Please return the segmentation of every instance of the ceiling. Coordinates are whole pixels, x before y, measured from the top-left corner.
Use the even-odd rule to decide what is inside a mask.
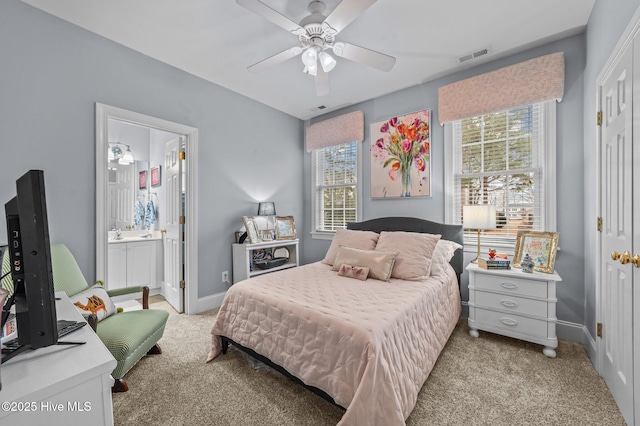
[[[330,73],[331,93],[321,97],[316,95],[313,77],[305,73],[299,56],[258,73],[248,72],[247,67],[288,48],[299,45],[297,37],[230,0],[22,0],[33,6],[151,57],[301,119],[307,119],[350,105],[423,83],[448,74],[584,31],[595,0],[445,0],[435,1],[413,0],[378,0],[335,37],[337,41],[344,41],[394,56],[398,61],[389,73],[341,58]],[[298,24],[308,13],[306,0],[260,0],[267,5]],[[461,64],[457,58],[487,48],[489,54]],[[325,0],[327,16],[341,0]]]

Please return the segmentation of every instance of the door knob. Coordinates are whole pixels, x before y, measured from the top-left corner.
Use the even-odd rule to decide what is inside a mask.
[[[164,234],[165,233],[168,231],[165,229],[161,229],[160,232]]]
[[[613,251],[611,254],[612,261],[613,260],[619,260],[621,256],[621,254],[616,251]]]
[[[640,255],[638,254],[634,254],[636,255],[629,260],[634,264],[634,265],[636,268],[640,268]]]
[[[631,255],[629,251],[627,249],[621,256],[619,262],[624,265],[625,264],[629,263],[631,260]]]

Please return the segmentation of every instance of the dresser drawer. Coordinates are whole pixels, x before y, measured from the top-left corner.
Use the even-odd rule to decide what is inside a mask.
[[[479,326],[483,325],[504,330],[508,330],[513,333],[520,333],[535,336],[546,337],[548,332],[548,322],[544,320],[533,319],[517,315],[498,312],[476,308],[475,319]]]
[[[522,313],[546,318],[548,315],[548,305],[547,301],[541,300],[536,300],[520,297],[510,294],[503,294],[491,293],[480,291],[476,291],[475,296],[475,302],[476,306],[497,309],[513,311],[515,313]]]
[[[515,294],[525,296],[530,296],[542,298],[547,298],[547,281],[537,281],[513,277],[504,275],[479,274],[475,273],[475,285],[476,289],[482,289],[495,291],[499,291],[505,294]]]

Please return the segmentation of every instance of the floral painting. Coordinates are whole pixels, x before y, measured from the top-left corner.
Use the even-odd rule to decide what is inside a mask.
[[[371,198],[378,198],[430,196],[430,110],[425,110],[401,116],[393,117],[387,120],[374,123],[370,125],[371,151]]]

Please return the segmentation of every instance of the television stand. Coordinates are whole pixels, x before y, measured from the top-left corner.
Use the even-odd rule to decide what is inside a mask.
[[[111,391],[114,382],[110,374],[118,364],[96,334],[88,326],[73,332],[73,345],[82,341],[87,343],[69,347],[65,337],[56,345],[40,348],[36,351],[26,351],[1,365],[1,376],[3,401],[16,404],[21,401],[28,401],[38,410],[26,412],[0,410],[0,424],[40,425],[45,424],[63,425],[68,424],[114,425]],[[63,292],[57,292],[56,310],[59,318],[79,321],[83,321],[82,315]]]

